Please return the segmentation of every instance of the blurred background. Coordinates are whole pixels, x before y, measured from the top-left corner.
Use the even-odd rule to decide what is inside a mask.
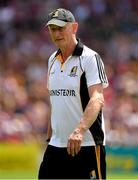
[[[38,168],[42,158],[46,145],[45,140],[45,136],[47,129],[47,122],[49,119],[49,106],[47,96],[45,89],[47,78],[47,61],[49,56],[56,48],[52,43],[45,25],[48,13],[54,9],[61,7],[71,10],[74,14],[79,24],[78,36],[82,42],[99,53],[103,59],[110,85],[105,91],[105,104],[104,111],[107,140],[107,165],[108,169],[107,174],[108,178],[138,178],[138,1],[136,0],[57,0],[1,0],[0,3],[0,179],[12,178],[15,179],[24,178],[37,179]]]

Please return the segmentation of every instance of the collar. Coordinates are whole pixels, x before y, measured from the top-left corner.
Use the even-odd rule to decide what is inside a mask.
[[[77,39],[78,41],[78,42],[74,50],[72,55],[75,56],[81,56],[83,51],[83,43],[79,40],[81,39]]]
[[[77,39],[78,42],[72,54],[72,56],[81,56],[83,51],[83,43],[79,40],[81,39]],[[61,54],[61,50],[59,49],[58,49],[56,54],[55,57],[59,56]]]

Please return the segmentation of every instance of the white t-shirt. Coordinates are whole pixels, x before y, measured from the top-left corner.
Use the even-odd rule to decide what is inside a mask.
[[[48,87],[50,94],[51,108],[51,116],[52,136],[49,144],[58,147],[67,147],[68,136],[72,133],[78,124],[83,114],[83,112],[87,104],[89,99],[87,91],[89,86],[96,84],[102,83],[103,87],[104,88],[108,86],[108,81],[105,72],[103,63],[100,57],[97,53],[81,43],[79,41],[72,55],[62,64],[59,58],[60,50],[53,53],[49,59],[48,68]],[[104,121],[102,112],[100,112],[98,117],[97,122],[93,128],[86,131],[84,138],[81,145],[84,146],[88,146],[98,144],[105,144],[105,138]]]

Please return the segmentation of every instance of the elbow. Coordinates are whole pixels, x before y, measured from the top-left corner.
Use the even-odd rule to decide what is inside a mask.
[[[90,103],[90,105],[91,103],[94,108],[95,106],[100,108],[101,110],[103,108],[104,104],[104,97],[103,96],[99,96],[95,98],[91,98]]]

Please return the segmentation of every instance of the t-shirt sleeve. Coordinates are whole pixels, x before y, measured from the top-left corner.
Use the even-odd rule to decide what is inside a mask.
[[[103,86],[103,88],[106,88],[108,85],[108,81],[104,66],[103,62],[99,54],[95,54],[92,56],[88,56],[84,61],[84,68],[83,66],[86,75],[87,85],[88,87],[92,85],[99,84],[101,83]]]

